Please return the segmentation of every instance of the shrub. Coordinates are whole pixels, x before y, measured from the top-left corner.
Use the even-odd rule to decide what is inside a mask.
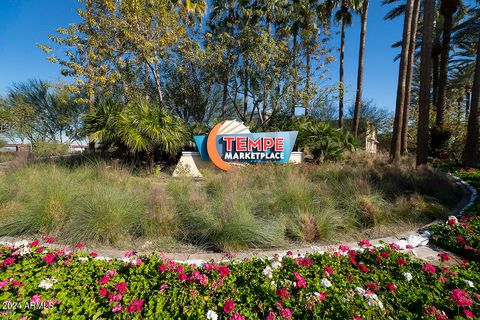
[[[466,263],[461,267],[434,266],[397,251],[389,246],[374,248],[362,242],[363,249],[358,251],[342,246],[332,254],[310,254],[305,257],[295,257],[290,253],[283,257],[237,261],[219,264],[212,261],[199,266],[182,264],[161,256],[137,257],[128,252],[124,261],[94,258],[95,254],[66,248],[51,250],[35,242],[13,245],[0,245],[0,302],[4,307],[0,314],[6,319],[17,319],[21,317],[55,319],[61,318],[156,319],[370,319],[436,319],[440,318],[461,319],[480,315],[480,297],[478,293],[480,279],[478,264]],[[449,255],[442,255],[442,260],[447,260]]]
[[[69,145],[67,144],[61,143],[57,141],[38,141],[32,145],[32,151],[35,156],[40,157],[51,157],[65,155],[69,152]]]

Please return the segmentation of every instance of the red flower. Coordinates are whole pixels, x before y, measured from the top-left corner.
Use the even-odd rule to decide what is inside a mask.
[[[50,237],[44,237],[46,238],[42,238],[48,243],[53,244],[56,240],[56,238]]]
[[[114,285],[114,289],[120,294],[124,294],[127,290],[127,284],[124,282],[119,283]]]
[[[232,312],[234,309],[235,308],[233,300],[229,299],[225,301],[223,311],[224,309],[224,312],[228,314]]]
[[[228,267],[226,266],[219,266],[218,269],[219,275],[220,273],[221,278],[224,278],[230,274],[230,271]]]
[[[464,239],[462,236],[456,236],[456,239],[457,243],[461,245],[465,245],[466,243],[465,237]]]
[[[322,301],[326,300],[325,299],[328,295],[328,293],[327,292],[323,292],[319,294],[318,299],[318,300]]]
[[[455,301],[456,304],[461,307],[464,307],[472,305],[473,303],[470,296],[466,291],[459,289],[453,289],[450,294],[450,298]]]
[[[377,284],[373,282],[371,282],[367,284],[367,287],[372,290],[375,291],[379,290],[380,288],[381,287]]]
[[[36,248],[35,251],[37,253],[42,253],[44,249],[44,248],[40,246],[41,247]]]
[[[349,247],[345,245],[340,245],[339,248],[339,250],[343,252],[347,252],[349,249]]]
[[[42,300],[41,296],[38,295],[38,294],[34,294],[36,295],[33,295],[30,301],[31,302],[37,304],[41,302]]]
[[[139,300],[135,299],[130,302],[129,306],[127,306],[125,310],[127,313],[136,312],[140,312],[142,308],[143,304],[143,300]]]
[[[422,268],[422,270],[431,274],[435,274],[436,272],[436,267],[431,265],[427,263],[425,263]]]
[[[401,266],[408,264],[406,263],[408,262],[404,259],[402,258],[398,258],[400,259],[397,259],[397,264]]]
[[[185,273],[181,273],[178,275],[178,279],[182,281],[185,281],[187,278],[187,274]]]
[[[236,313],[232,315],[229,319],[230,320],[245,320],[245,317],[238,313]]]
[[[444,262],[445,262],[450,260],[450,256],[448,254],[444,253],[439,253],[438,255],[443,263]]]
[[[51,265],[53,265],[55,257],[55,255],[53,253],[49,253],[44,257],[41,259]]]
[[[86,245],[82,242],[80,242],[76,244],[75,247],[76,248],[80,249],[84,247]]]
[[[290,297],[290,293],[285,289],[287,288],[283,288],[276,290],[276,295],[281,298],[283,299],[286,298]]]
[[[9,257],[5,259],[0,265],[1,266],[6,266],[11,265],[15,263],[14,259],[11,257]]]
[[[292,256],[293,254],[293,252],[291,251],[287,251],[286,254],[288,256]]]
[[[354,315],[353,318],[353,320],[364,320],[364,318],[359,315]]]
[[[96,258],[97,257],[97,253],[93,252],[91,252],[90,255],[91,257]]]
[[[299,265],[304,267],[308,267],[312,265],[313,262],[312,261],[310,258],[306,257],[307,258],[299,259]]]
[[[387,286],[387,288],[390,292],[394,292],[397,288],[396,285],[392,284],[393,283],[389,283],[385,286]]]
[[[400,250],[400,246],[394,243],[390,243],[389,246],[390,248],[396,250]]]
[[[98,294],[105,297],[108,293],[108,290],[105,288],[101,288],[98,293],[100,293]]]
[[[34,247],[38,246],[39,242],[38,240],[35,240],[27,245],[30,247]]]
[[[107,276],[103,276],[105,277],[100,278],[98,282],[99,285],[104,285],[108,283],[110,278]]]
[[[167,266],[162,264],[162,265],[159,266],[159,271],[161,272],[165,272],[167,270]]]
[[[307,286],[305,279],[298,273],[296,272],[294,272],[295,281],[296,283],[295,287],[298,288],[306,288]]]
[[[370,247],[371,245],[369,241],[370,240],[360,240],[359,243],[360,246],[363,247]]]
[[[365,265],[361,264],[360,263],[358,267],[359,269],[360,270],[364,272],[367,273],[369,272],[369,270]]]
[[[334,273],[333,269],[328,266],[325,266],[324,269],[325,274],[328,276],[332,275]]]

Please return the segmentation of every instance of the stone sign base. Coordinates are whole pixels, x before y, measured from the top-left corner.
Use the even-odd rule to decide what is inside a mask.
[[[184,151],[173,173],[174,177],[184,176],[189,177],[193,177],[197,178],[202,177],[201,170],[207,169],[220,172],[221,170],[217,168],[213,165],[211,161],[202,160],[199,152]],[[304,162],[304,156],[303,152],[292,152],[289,161],[291,163],[300,163]]]

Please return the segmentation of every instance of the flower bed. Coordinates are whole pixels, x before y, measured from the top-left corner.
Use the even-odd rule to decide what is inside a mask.
[[[283,257],[234,261],[228,264],[207,263],[201,266],[179,264],[162,256],[138,257],[129,252],[124,260],[106,260],[81,251],[82,244],[71,250],[66,248],[53,250],[45,249],[36,241],[28,244],[0,245],[0,289],[1,315],[7,319],[65,318],[90,319],[94,318],[135,319],[294,319],[407,319],[423,317],[427,319],[456,319],[473,318],[480,314],[480,276],[477,264],[465,262],[461,267],[434,266],[420,261],[398,251],[398,247],[393,244],[378,248],[371,247],[368,241],[360,242],[361,250],[354,250],[342,245],[336,252],[295,257],[290,253]],[[442,255],[442,261],[448,260],[448,256]]]
[[[463,216],[459,218],[453,216],[449,218],[445,224],[439,224],[429,227],[432,234],[431,241],[438,246],[459,254],[466,258],[480,262],[480,217],[478,214],[480,207],[480,202],[477,200],[469,209],[465,211]],[[471,185],[471,186],[480,191],[480,170],[473,168],[451,169],[453,174]]]

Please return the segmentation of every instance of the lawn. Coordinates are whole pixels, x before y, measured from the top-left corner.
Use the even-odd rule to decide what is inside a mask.
[[[384,236],[412,229],[438,219],[445,219],[463,195],[463,191],[444,173],[429,169],[418,172],[408,165],[396,167],[385,164],[384,159],[370,160],[359,157],[342,162],[317,165],[265,165],[247,168],[236,173],[222,174],[205,173],[205,180],[199,182],[188,179],[174,179],[165,175],[146,177],[123,168],[103,162],[93,162],[74,165],[63,163],[33,163],[7,172],[0,176],[0,236],[39,237],[47,235],[56,237],[63,243],[86,242],[90,245],[103,245],[126,248],[137,248],[148,240],[157,250],[172,250],[184,246],[189,246],[216,251],[279,247],[297,244],[335,242]]]

